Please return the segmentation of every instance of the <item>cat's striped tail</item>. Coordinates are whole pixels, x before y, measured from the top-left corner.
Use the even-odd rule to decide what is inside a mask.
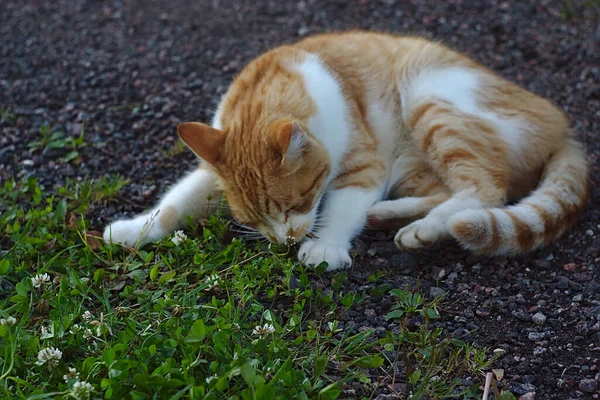
[[[449,220],[450,231],[462,246],[477,253],[485,255],[512,255],[526,252],[550,243],[556,239],[574,224],[583,212],[589,197],[588,168],[586,156],[579,143],[569,138],[562,147],[548,161],[537,189],[517,204],[504,208],[498,208],[467,210],[458,213]]]

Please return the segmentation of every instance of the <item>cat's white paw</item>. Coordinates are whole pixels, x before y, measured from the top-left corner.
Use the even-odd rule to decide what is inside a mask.
[[[399,230],[396,235],[394,240],[397,247],[403,250],[415,250],[424,248],[432,245],[444,236],[445,227],[443,222],[432,218],[427,218],[418,220]]]
[[[151,215],[142,215],[133,219],[117,221],[106,227],[103,236],[104,240],[108,243],[110,242],[123,244],[129,246],[135,246],[157,241],[166,236],[168,232],[164,232],[161,228],[158,220]]]
[[[306,240],[301,246],[298,255],[298,257],[304,265],[316,267],[324,261],[328,263],[327,271],[351,268],[352,260],[347,249],[345,247],[337,246],[321,240]]]

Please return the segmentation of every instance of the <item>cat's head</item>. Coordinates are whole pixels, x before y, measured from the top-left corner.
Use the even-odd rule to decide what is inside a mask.
[[[300,242],[315,226],[317,208],[323,194],[331,168],[329,154],[321,143],[311,137],[299,123],[288,119],[280,119],[264,125],[263,132],[245,130],[243,126],[232,126],[219,130],[200,123],[193,122],[180,124],[178,128],[179,137],[202,159],[210,164],[219,177],[233,216],[238,222],[259,232],[272,242],[281,243]]]

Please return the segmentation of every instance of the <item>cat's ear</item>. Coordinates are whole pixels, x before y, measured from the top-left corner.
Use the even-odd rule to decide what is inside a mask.
[[[300,124],[294,121],[295,122],[287,122],[279,126],[273,133],[274,145],[278,152],[282,165],[286,162],[295,162],[301,159],[303,150],[308,142],[308,136]]]
[[[225,142],[226,136],[224,132],[201,123],[195,122],[188,122],[177,125],[178,135],[189,148],[197,155],[208,163],[213,164],[219,161],[223,150],[223,146]]]

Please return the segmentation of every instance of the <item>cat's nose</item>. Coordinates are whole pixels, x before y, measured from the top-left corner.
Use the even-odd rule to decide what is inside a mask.
[[[306,228],[304,226],[294,229],[289,229],[288,232],[287,237],[293,239],[293,244],[301,242],[304,238],[306,234]]]

